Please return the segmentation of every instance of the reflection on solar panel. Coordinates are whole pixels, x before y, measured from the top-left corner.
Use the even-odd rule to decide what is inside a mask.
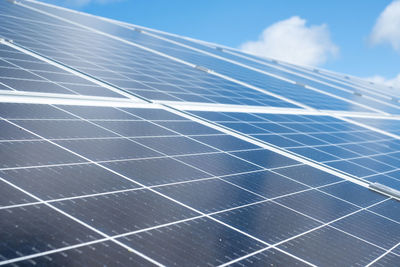
[[[68,10],[30,0],[0,1],[0,265],[155,265],[320,266],[397,266],[400,261],[400,162],[399,93],[394,89],[369,83],[357,78],[257,57],[229,48]]]

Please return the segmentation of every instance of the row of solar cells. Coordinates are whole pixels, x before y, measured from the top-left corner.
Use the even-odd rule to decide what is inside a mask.
[[[235,50],[229,49],[224,49],[214,46],[208,46],[201,43],[178,37],[153,31],[154,34],[164,37],[169,39],[226,59],[257,69],[264,72],[277,75],[299,83],[307,85],[362,104],[368,105],[389,112],[396,112],[400,106],[397,102],[397,98],[400,94],[394,90],[389,90],[389,87],[379,86],[371,86],[371,83],[359,79],[353,80],[348,76],[333,76],[317,69],[310,70],[294,65],[258,57]],[[365,98],[360,95],[365,95],[369,97]]]
[[[229,112],[208,112],[198,111],[192,113],[202,118],[219,124],[233,130],[295,153],[310,159],[371,182],[378,182],[400,190],[400,160],[400,139],[380,133],[341,119],[328,116],[306,115],[264,114],[237,113]],[[389,133],[400,135],[399,121],[387,119],[366,119],[349,117],[350,120],[383,130]]]
[[[91,27],[95,29],[109,33],[122,38],[145,46],[178,58],[186,60],[192,63],[204,66],[237,79],[284,96],[306,104],[311,100],[303,100],[304,94],[313,95],[318,99],[325,98],[333,100],[325,95],[308,90],[302,89],[298,85],[294,85],[269,77],[248,69],[216,58],[179,45],[175,45],[169,42],[135,32],[128,28],[102,20],[97,18],[50,7],[45,7],[41,5],[31,4],[40,9],[69,19]],[[298,70],[294,73],[275,68],[275,67],[259,60],[258,61],[250,60],[245,57],[241,57],[234,53],[225,53],[219,50],[213,49],[201,44],[181,38],[173,37],[170,35],[164,35],[163,37],[188,45],[209,53],[215,55],[232,60],[253,68],[270,73],[312,86],[325,92],[330,93],[361,104],[377,108],[390,113],[398,113],[400,106],[397,102],[390,101],[393,96],[387,97],[382,97],[382,89],[378,92],[371,92],[371,88],[366,89],[355,87],[355,84],[350,85],[336,82],[323,78],[319,75],[305,74],[307,78]],[[359,94],[353,94],[358,91],[361,91],[372,98],[361,97]],[[329,107],[321,106],[321,100],[317,106],[309,105],[319,109],[329,109]],[[376,98],[380,99],[383,103],[375,101]],[[333,84],[335,87],[331,86],[325,83]],[[355,105],[347,103],[350,107]],[[298,91],[303,91],[300,96]],[[161,35],[158,31],[156,34]],[[276,83],[277,87],[273,87]],[[355,110],[353,106],[351,110]]]
[[[164,100],[235,104],[266,106],[293,107],[296,106],[279,99],[203,72],[185,65],[125,43],[81,28],[74,25],[7,2],[1,2],[0,18],[1,22],[1,35],[40,54],[48,57],[130,92],[152,100]],[[33,71],[37,71],[36,67],[19,61],[22,67]],[[17,84],[13,88],[17,90],[30,90]],[[92,95],[97,95],[97,89],[90,92],[84,92]],[[30,77],[27,79],[37,81],[37,78]],[[25,61],[35,61],[31,57]],[[50,69],[51,74],[55,71]]]
[[[294,65],[282,63],[280,64],[275,60],[270,60],[246,54],[242,52],[229,49],[222,49],[218,47],[212,47],[190,40],[173,36],[168,34],[162,34],[158,32],[153,32],[163,37],[215,55],[259,70],[265,72],[289,79],[293,81],[319,89],[324,91],[365,105],[369,105],[387,112],[392,112],[396,113],[400,107],[400,104],[396,104],[396,100],[399,94],[394,91],[370,86],[366,86],[357,82],[353,82],[348,78],[343,80],[332,77],[316,70],[310,71]],[[360,94],[368,95],[368,98],[362,97]],[[377,102],[379,100],[384,103]]]
[[[234,79],[317,109],[321,109],[372,112],[378,110],[398,115],[400,107],[395,102],[382,98],[380,102],[353,93],[353,87],[341,84],[342,90],[266,64],[262,64],[235,54],[221,51],[179,38],[180,43],[186,43],[210,54],[193,50],[122,26],[89,16],[29,2],[24,3],[35,8],[69,19],[71,23],[29,9],[25,7],[4,2],[0,15],[2,36],[34,51],[58,61],[120,88],[151,100],[163,100],[248,105],[284,107],[296,107],[295,105],[270,95],[198,70],[138,47],[137,44],[194,64],[203,66]],[[267,75],[263,71],[275,74],[319,89],[315,90]],[[8,86],[17,90],[29,90],[20,85]],[[214,56],[223,57],[240,64],[232,63]],[[103,32],[104,34],[95,33],[85,27]],[[96,91],[84,92],[96,96]],[[91,46],[86,45],[90,42]]]
[[[400,229],[399,207],[396,201],[342,179],[210,128],[161,109],[39,105],[2,103],[0,107],[1,126],[0,139],[0,217],[0,231],[3,241],[0,246],[0,264],[6,262],[42,264],[82,263],[99,264],[146,264],[145,260],[136,255],[141,253],[162,264],[169,265],[203,264],[216,265],[243,257],[239,264],[249,265],[255,262],[262,264],[266,262],[286,265],[303,264],[296,257],[317,265],[366,265],[396,245]],[[377,262],[383,265],[396,262],[399,258],[400,251],[397,247]],[[303,125],[310,128],[318,124],[308,119],[304,118]],[[336,121],[323,118],[333,130]],[[136,253],[129,252],[119,244],[131,247]],[[295,128],[294,124],[288,124],[287,128]],[[258,251],[254,256],[245,256]]]

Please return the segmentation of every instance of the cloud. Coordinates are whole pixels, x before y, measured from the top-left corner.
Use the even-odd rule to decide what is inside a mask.
[[[400,1],[397,0],[388,5],[385,9],[379,16],[372,30],[370,38],[372,44],[376,44],[387,43],[391,45],[395,51],[400,52]]]
[[[382,84],[387,86],[391,86],[396,88],[400,88],[400,74],[397,75],[397,76],[391,79],[386,79],[385,77],[378,75],[377,75],[370,77],[366,78],[366,80],[371,81],[377,84]]]
[[[289,62],[305,65],[320,65],[324,63],[332,56],[336,56],[338,52],[338,48],[331,40],[328,28],[326,24],[306,26],[306,20],[296,16],[290,18],[276,23],[266,28],[262,33],[257,41],[250,41],[245,43],[240,46],[241,50],[261,56],[266,57],[270,57]]]

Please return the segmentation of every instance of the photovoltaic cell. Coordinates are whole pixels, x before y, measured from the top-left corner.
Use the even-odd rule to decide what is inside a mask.
[[[265,142],[282,148],[352,175],[370,181],[376,181],[398,189],[400,188],[398,170],[399,162],[397,158],[400,141],[397,139],[334,117],[326,116],[282,114],[255,114],[244,113],[238,118],[235,113],[224,112],[223,117],[217,118],[214,122]],[[257,158],[258,164],[262,164],[263,159],[267,156],[260,156],[265,152],[255,151],[237,152]],[[194,111],[193,114],[210,120],[209,112],[199,111]],[[283,161],[278,159],[278,163]]]
[[[85,95],[123,98],[123,96],[108,89],[72,74],[62,69],[40,60],[34,57],[21,52],[5,45],[0,45],[0,60],[5,63],[0,63],[0,83],[9,90],[18,91],[38,92],[43,93],[53,93],[75,95]]]
[[[391,133],[391,134],[400,135],[400,129],[399,122],[398,120],[384,119],[364,118],[350,118],[350,119],[368,126],[377,128],[377,129],[385,131]]]
[[[105,169],[93,164],[78,164],[52,167],[41,167],[25,169],[5,170],[0,172],[0,176],[6,180],[25,190],[34,194],[42,199],[47,200],[81,196],[85,195],[124,190],[127,190],[140,187],[139,185]]]
[[[41,256],[31,259],[18,262],[22,265],[31,265],[31,264],[40,266],[52,264],[61,265],[79,265],[83,263],[92,266],[104,264],[110,264],[116,266],[138,265],[143,266],[151,265],[151,263],[141,257],[110,241],[107,241],[69,249],[43,256]]]
[[[3,238],[0,247],[0,256],[2,260],[5,260],[46,251],[67,246],[79,244],[84,242],[96,240],[102,236],[85,227],[45,205],[33,205],[29,206],[7,209],[0,209],[1,218],[7,218],[7,220],[1,220],[1,231]],[[22,246],[20,244],[31,244],[33,245]]]
[[[263,247],[262,243],[241,234],[227,227],[206,218],[202,218],[188,222],[184,222],[167,227],[127,236],[120,239],[124,243],[132,246],[136,249],[167,265],[171,265],[175,264],[180,265],[192,264],[199,265],[205,264],[212,265],[218,265],[233,259],[258,250]]]
[[[330,227],[324,227],[300,237],[296,238],[281,245],[279,247],[311,263],[319,266],[326,265],[339,265],[343,264],[348,265],[365,265],[367,264],[379,256],[383,250],[366,242],[346,234],[340,231]],[[322,253],[325,251],[329,251],[331,253]]]
[[[353,86],[333,81],[329,79],[316,75],[312,72],[308,73],[291,68],[286,65],[280,65],[262,58],[257,57],[244,53],[240,53],[227,49],[218,49],[190,40],[167,34],[162,34],[158,32],[152,32],[154,34],[173,41],[190,46],[226,59],[234,61],[259,70],[286,78],[295,82],[310,86],[316,88],[325,92],[333,94],[355,102],[361,104],[375,108],[384,111],[399,114],[400,109],[400,105],[390,100],[393,95],[389,97],[383,97],[381,93],[371,93],[372,89],[359,88],[361,87],[353,85]],[[374,98],[375,99],[366,98],[354,93],[359,91],[364,94]],[[380,100],[381,102],[374,101],[376,99]]]
[[[231,208],[248,204],[263,200],[264,199],[252,193],[246,191],[240,188],[220,180],[211,179],[213,180],[207,180],[189,183],[158,187],[156,190],[174,198],[182,202],[203,212],[209,213]]]
[[[230,211],[227,211],[213,216],[222,221],[256,237],[268,243],[275,243],[284,240],[311,229],[320,225],[320,223],[301,214],[295,212],[277,204],[272,202],[265,202],[267,203],[257,204]]]
[[[269,249],[265,251],[264,251],[253,256],[247,258],[232,265],[235,266],[265,266],[265,262],[273,265],[281,266],[279,265],[286,266],[308,266],[307,264],[301,261],[294,258],[288,258],[284,253],[279,251],[275,249]]]
[[[0,14],[1,27],[0,33],[16,43],[24,46],[38,53],[72,67],[108,83],[148,99],[213,103],[255,105],[260,106],[267,105],[282,107],[296,107],[294,105],[279,99],[209,74],[147,51],[132,45],[127,44],[81,28],[69,23],[17,6],[12,6],[8,3],[0,3],[2,10]],[[25,13],[24,19],[20,19],[20,13]],[[87,43],[97,44],[88,47]],[[9,16],[15,12],[19,15]],[[30,21],[35,23],[27,23],[26,18]],[[133,31],[128,32],[135,35]],[[12,29],[12,33],[7,32]]]

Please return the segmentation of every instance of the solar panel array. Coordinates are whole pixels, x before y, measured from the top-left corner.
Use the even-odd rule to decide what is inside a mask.
[[[109,265],[113,266],[140,265],[333,266],[397,266],[400,261],[400,140],[398,91],[353,77],[250,55],[233,49],[69,10],[30,0],[0,1],[0,265]]]

